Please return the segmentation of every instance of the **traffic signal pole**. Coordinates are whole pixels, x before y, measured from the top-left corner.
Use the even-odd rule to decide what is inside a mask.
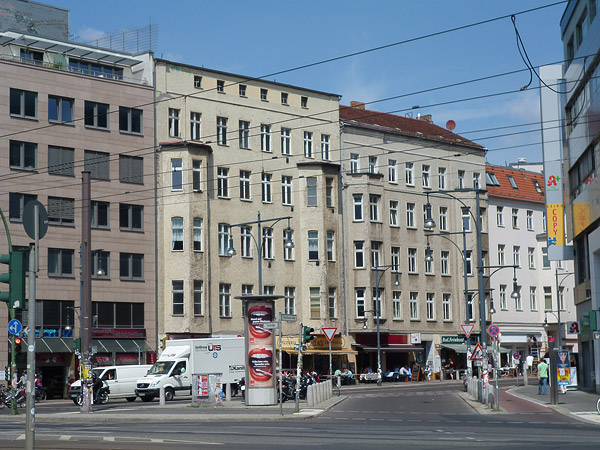
[[[34,450],[35,446],[35,391],[36,387],[35,383],[36,377],[35,354],[35,333],[36,301],[36,282],[38,267],[39,230],[38,227],[39,220],[38,215],[38,207],[36,204],[35,211],[35,229],[36,243],[30,246],[29,271],[29,291],[28,314],[28,321],[29,331],[27,335],[27,365],[26,404],[26,439],[25,446],[26,450]]]

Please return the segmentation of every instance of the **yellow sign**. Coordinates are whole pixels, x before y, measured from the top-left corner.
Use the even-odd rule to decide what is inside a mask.
[[[563,204],[556,204],[547,204],[547,219],[548,247],[555,246],[564,246],[564,221]]]
[[[579,235],[582,231],[590,225],[590,207],[589,203],[585,202],[573,202],[573,222],[574,234],[575,236]]]
[[[557,368],[557,373],[558,385],[569,385],[570,381],[570,369],[568,368],[559,368],[558,370]]]

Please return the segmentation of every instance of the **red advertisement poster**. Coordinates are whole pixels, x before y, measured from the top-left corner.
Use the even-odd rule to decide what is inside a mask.
[[[273,387],[274,366],[273,341],[272,330],[264,327],[265,322],[272,322],[273,318],[273,304],[270,302],[253,302],[249,307],[247,313],[248,326],[249,330],[248,353],[248,359],[249,385],[252,387]]]

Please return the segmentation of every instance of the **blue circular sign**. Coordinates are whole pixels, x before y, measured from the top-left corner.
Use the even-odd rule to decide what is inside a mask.
[[[218,356],[218,352],[213,352],[213,358],[217,358]]]
[[[488,328],[488,333],[489,335],[494,337],[498,336],[500,331],[498,326],[496,325],[490,325]]]
[[[20,334],[22,330],[22,325],[20,321],[16,319],[14,319],[9,322],[8,326],[8,330],[11,334],[16,335]]]

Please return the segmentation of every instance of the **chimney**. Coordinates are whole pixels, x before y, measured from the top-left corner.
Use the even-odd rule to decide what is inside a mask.
[[[431,114],[428,114],[424,115],[420,115],[419,120],[422,120],[427,122],[433,124],[432,116]]]
[[[358,109],[365,110],[365,103],[363,102],[351,101],[350,104],[351,107],[354,108]]]

